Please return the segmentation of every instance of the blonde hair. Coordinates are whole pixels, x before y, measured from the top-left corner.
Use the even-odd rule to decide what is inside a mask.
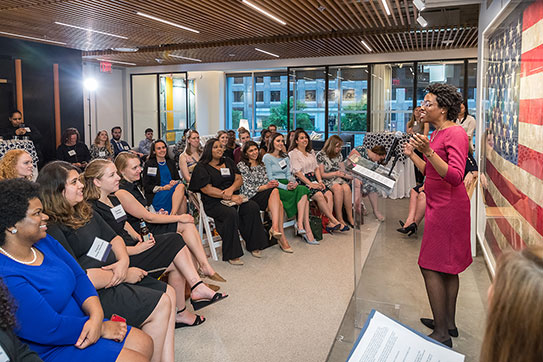
[[[328,158],[332,159],[338,156],[339,152],[337,154],[335,151],[336,146],[339,144],[343,144],[343,140],[337,135],[331,135],[326,141],[322,149],[322,152],[324,152]]]
[[[95,159],[90,162],[87,166],[83,174],[82,173],[84,187],[83,191],[84,199],[87,200],[96,200],[100,198],[101,194],[100,189],[93,183],[94,179],[99,179],[104,176],[105,172],[105,168],[114,163],[110,161],[102,159]]]
[[[20,157],[24,154],[29,154],[24,150],[18,149],[14,149],[6,152],[4,156],[0,161],[0,180],[5,179],[11,179],[20,178],[20,177],[16,170],[16,165]],[[31,177],[25,178],[31,180]]]
[[[113,155],[113,149],[111,145],[111,143],[108,136],[105,142],[105,146],[111,155]],[[99,141],[100,133],[102,132],[106,132],[106,135],[108,135],[107,130],[102,130],[98,132],[94,140],[94,144],[97,146],[101,145],[100,144]]]
[[[199,144],[197,149],[196,150],[193,150],[191,145],[189,141],[189,138],[195,133],[199,135],[198,131],[192,129],[188,131],[186,135],[186,143],[184,153],[190,156],[195,151],[199,155],[201,155],[203,150],[201,144]]]
[[[89,203],[83,201],[74,206],[70,205],[63,194],[66,187],[66,183],[69,172],[73,170],[79,173],[79,169],[65,161],[56,161],[49,163],[40,170],[37,181],[40,185],[40,198],[43,204],[44,211],[49,217],[52,222],[67,226],[73,229],[78,229],[85,225],[92,219],[93,213],[92,208]]]
[[[139,162],[139,158],[137,155],[127,152],[122,152],[117,155],[117,156],[114,163],[117,169],[117,172],[120,177],[124,179],[122,172],[128,165],[128,161],[131,159],[138,159]]]
[[[502,255],[499,261],[496,275],[492,286],[493,290],[490,300],[485,334],[482,346],[480,362],[528,362],[541,360],[543,355],[543,344],[541,340],[543,333],[543,274],[543,245],[525,249],[519,252],[511,251]]]

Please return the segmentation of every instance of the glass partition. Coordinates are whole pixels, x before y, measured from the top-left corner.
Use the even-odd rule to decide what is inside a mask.
[[[424,62],[418,63],[417,78],[417,104],[421,103],[426,93],[424,90],[430,83],[447,83],[456,86],[461,91],[463,91],[464,85],[464,63],[463,59],[458,61],[436,62]]]
[[[159,109],[160,131],[161,137],[169,144],[175,144],[182,136],[183,130],[187,128],[187,73],[174,73],[172,74],[159,74]]]
[[[325,126],[325,100],[327,97],[325,94],[326,67],[319,67],[317,68],[301,68],[291,69],[291,78],[293,94],[293,108],[291,121],[292,123],[291,129],[301,127],[310,133],[313,131],[324,134]]]
[[[240,119],[248,119],[249,125],[253,125],[253,109],[252,98],[253,82],[251,74],[240,74],[240,75],[227,76],[227,116],[229,127],[226,128],[237,130],[239,127]]]
[[[157,132],[158,120],[157,122],[158,108],[157,93],[158,91],[156,74],[147,74],[143,75],[131,75],[131,90],[132,112],[132,126],[133,142],[143,136],[146,128],[152,128]],[[125,140],[127,136],[125,133]]]

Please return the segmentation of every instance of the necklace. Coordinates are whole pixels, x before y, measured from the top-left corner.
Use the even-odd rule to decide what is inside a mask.
[[[443,129],[447,122],[446,120],[440,127],[436,129],[436,130],[432,135],[432,141],[433,141],[439,132],[440,131]]]
[[[37,259],[37,254],[34,248],[32,247],[31,246],[31,250],[33,254],[33,258],[32,260],[27,262],[19,260],[11,255],[6,250],[1,247],[0,246],[0,251],[1,251],[7,256],[13,260],[22,264],[28,265],[34,263]]]
[[[162,161],[164,162],[158,162],[158,164],[162,166],[166,164],[166,161]]]

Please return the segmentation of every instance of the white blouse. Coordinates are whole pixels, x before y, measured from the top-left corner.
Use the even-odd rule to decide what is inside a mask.
[[[290,161],[291,165],[291,170],[292,174],[296,174],[297,172],[301,172],[304,174],[310,173],[314,173],[318,166],[314,150],[310,151],[306,156],[300,151],[298,149],[294,149],[289,152]]]

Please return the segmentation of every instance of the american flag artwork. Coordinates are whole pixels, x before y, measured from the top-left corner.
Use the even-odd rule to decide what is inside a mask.
[[[488,53],[485,64],[484,85],[486,89],[484,117],[486,127],[482,165],[485,171],[486,181],[483,188],[486,216],[485,239],[496,258],[506,248],[522,249],[528,245],[538,244],[543,245],[543,0],[538,0],[525,3],[511,13],[487,39]]]

